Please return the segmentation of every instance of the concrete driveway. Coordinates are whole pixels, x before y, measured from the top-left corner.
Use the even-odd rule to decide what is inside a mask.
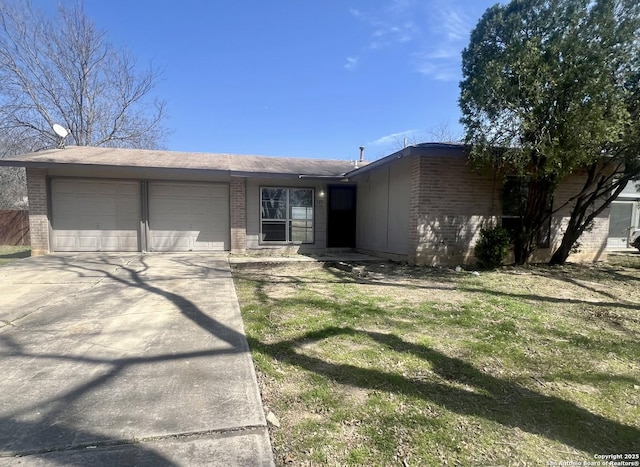
[[[273,461],[266,424],[227,258],[216,254],[95,254],[55,255],[25,259],[0,268],[0,465],[273,465]]]

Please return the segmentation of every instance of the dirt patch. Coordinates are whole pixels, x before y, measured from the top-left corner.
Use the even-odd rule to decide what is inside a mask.
[[[251,264],[236,266],[238,277],[261,282],[263,292],[269,297],[275,299],[285,299],[295,296],[303,285],[305,289],[320,294],[332,293],[335,284],[356,285],[369,296],[373,298],[383,298],[395,293],[396,289],[404,289],[402,296],[403,305],[411,306],[425,301],[442,302],[455,302],[461,298],[454,279],[457,275],[470,273],[466,272],[456,273],[454,269],[440,268],[418,268],[391,262],[371,263],[328,262],[322,263]],[[331,276],[326,276],[327,271]]]

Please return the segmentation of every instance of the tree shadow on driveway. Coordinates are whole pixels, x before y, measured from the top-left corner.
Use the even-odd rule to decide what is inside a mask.
[[[138,255],[125,262],[113,256],[76,261],[73,257],[62,255],[47,259],[49,268],[55,263],[60,270],[73,273],[80,277],[95,277],[95,283],[84,283],[83,291],[102,284],[105,279],[114,283],[143,290],[172,304],[187,321],[227,344],[221,347],[200,350],[157,353],[151,349],[151,355],[142,354],[119,358],[99,358],[66,351],[62,348],[60,352],[40,351],[36,348],[26,348],[19,339],[21,332],[24,337],[29,331],[28,325],[22,328],[20,323],[12,323],[0,330],[0,356],[49,368],[52,362],[74,363],[82,364],[87,373],[79,379],[79,383],[62,391],[57,390],[45,391],[46,399],[21,405],[11,403],[10,399],[4,404],[3,415],[0,419],[0,458],[25,455],[46,456],[48,461],[58,462],[55,457],[50,457],[50,452],[80,452],[90,446],[111,447],[124,446],[115,455],[150,465],[172,465],[170,461],[161,455],[141,445],[135,439],[122,439],[86,427],[86,421],[74,424],[75,413],[69,413],[69,409],[99,389],[106,387],[127,372],[165,362],[194,360],[204,357],[216,357],[249,352],[244,334],[206,313],[194,302],[181,294],[158,287],[156,282],[144,277],[151,271],[144,257]],[[26,388],[25,384],[43,384],[56,385],[55,381],[37,381],[26,375],[31,382],[16,386]],[[60,457],[59,462],[73,465],[75,457]],[[80,457],[77,465],[86,465],[86,460]],[[127,446],[133,443],[137,444],[135,450]],[[114,432],[113,425],[106,432]],[[59,373],[55,378],[65,378]],[[74,374],[69,379],[75,381]]]

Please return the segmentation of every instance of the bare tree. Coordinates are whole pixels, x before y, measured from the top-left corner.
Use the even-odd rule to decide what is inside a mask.
[[[462,136],[460,133],[456,134],[450,127],[449,123],[445,121],[441,121],[428,129],[426,132],[418,132],[412,131],[399,134],[393,137],[392,149],[396,150],[400,150],[406,147],[416,145],[424,142],[439,143],[458,143],[462,141]]]
[[[448,143],[458,143],[462,141],[464,136],[459,132],[454,132],[447,121],[443,121],[431,127],[428,131],[429,140],[433,142]]]
[[[28,150],[54,146],[59,142],[50,128],[55,122],[71,130],[66,144],[119,147],[148,148],[161,147],[166,133],[164,126],[165,102],[150,97],[160,72],[152,66],[142,70],[128,51],[115,49],[106,39],[105,33],[97,29],[85,15],[81,2],[68,7],[61,4],[53,19],[34,8],[30,1],[0,0],[0,129],[11,137],[5,142],[11,147],[22,146]]]
[[[24,168],[10,167],[0,167],[0,210],[11,209],[26,209],[26,181]]]
[[[20,167],[0,167],[0,209],[27,209],[26,199],[27,195],[25,169]],[[15,129],[3,129],[0,133],[0,159],[5,157],[34,151],[38,149],[38,143],[22,137],[22,132]]]

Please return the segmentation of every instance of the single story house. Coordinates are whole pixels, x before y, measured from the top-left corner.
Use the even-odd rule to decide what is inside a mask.
[[[408,147],[373,162],[337,160],[324,160],[89,147],[53,149],[0,160],[0,165],[25,167],[28,185],[32,254],[75,251],[188,251],[217,250],[251,254],[321,253],[329,249],[352,249],[371,254],[423,265],[451,265],[475,262],[473,248],[485,223],[508,223],[512,213],[502,206],[503,180],[495,175],[480,175],[471,169],[463,144],[426,143]],[[593,229],[581,238],[581,251],[570,259],[588,261],[599,259],[606,247],[609,224],[607,211],[597,219]],[[545,260],[559,239],[569,208],[552,218],[549,234],[543,241],[535,259]],[[556,190],[555,203],[562,203],[580,188],[580,177],[574,177]]]

